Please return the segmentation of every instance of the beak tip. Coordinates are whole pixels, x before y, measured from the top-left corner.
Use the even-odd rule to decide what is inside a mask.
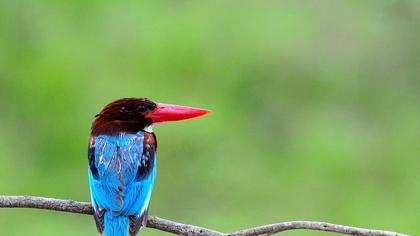
[[[207,109],[197,108],[193,108],[197,110],[196,111],[192,113],[196,113],[194,114],[192,114],[190,118],[193,118],[202,116],[206,115],[211,112],[212,112],[211,110]]]
[[[203,109],[203,115],[205,115],[212,112],[212,110],[207,109]]]

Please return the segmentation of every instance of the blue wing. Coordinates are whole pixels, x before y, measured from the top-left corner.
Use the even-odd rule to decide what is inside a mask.
[[[127,226],[116,225],[115,227],[109,222],[110,226],[108,226],[107,221],[119,222],[119,220],[112,218],[125,217],[120,223],[125,225],[130,217],[130,234],[135,235],[142,225],[143,217],[147,212],[156,173],[156,143],[153,135],[146,133],[140,132],[136,134],[104,135],[100,135],[92,138],[89,148],[89,180],[92,203],[95,210],[95,219],[100,233],[104,230],[107,235],[107,228],[127,228]],[[108,213],[109,217],[105,217]]]

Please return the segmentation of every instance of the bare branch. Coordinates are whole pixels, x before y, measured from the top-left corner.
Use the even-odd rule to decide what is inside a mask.
[[[154,216],[148,216],[147,223],[147,227],[175,234],[187,236],[250,236],[269,235],[289,230],[301,229],[325,231],[350,235],[369,236],[409,236],[404,234],[394,232],[353,227],[322,222],[306,221],[293,221],[267,225],[251,228],[227,234],[197,226],[175,222]],[[59,211],[83,214],[93,214],[93,209],[90,203],[59,199],[41,197],[27,196],[0,196],[0,208],[34,208]]]
[[[325,222],[307,221],[291,221],[289,222],[285,222],[261,226],[238,231],[233,233],[229,233],[228,236],[246,236],[269,235],[277,233],[284,231],[299,229],[316,230],[323,231],[332,232],[351,235],[370,236],[407,236],[407,235],[389,231],[377,230],[361,228],[335,224]]]
[[[0,208],[34,208],[59,211],[92,215],[93,214],[93,210],[91,203],[51,198],[28,196],[0,196]],[[223,233],[200,227],[176,222],[149,215],[147,222],[147,227],[180,235],[191,236],[223,236]]]
[[[86,214],[93,215],[93,209],[91,203],[85,202],[80,202],[71,200],[67,200],[51,198],[30,196],[0,196],[0,208],[33,208],[44,209],[48,210],[61,211],[73,213]]]

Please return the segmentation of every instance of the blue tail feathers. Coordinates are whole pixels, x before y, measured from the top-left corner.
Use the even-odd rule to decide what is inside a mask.
[[[107,211],[105,212],[104,223],[105,225],[104,230],[105,236],[127,236],[128,234],[128,230],[129,220],[127,216],[117,215],[113,215],[111,211]]]

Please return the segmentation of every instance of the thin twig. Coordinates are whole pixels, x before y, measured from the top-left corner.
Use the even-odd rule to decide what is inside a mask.
[[[315,230],[340,233],[349,235],[370,236],[409,236],[404,234],[388,231],[368,229],[353,227],[322,222],[308,221],[297,221],[285,222],[261,226],[251,228],[227,234],[197,226],[175,222],[154,216],[148,216],[147,223],[147,227],[175,234],[187,236],[250,236],[269,235],[288,230],[304,229],[309,230]],[[80,202],[76,201],[51,198],[28,196],[0,196],[0,208],[34,208],[59,211],[93,215],[93,209],[90,203],[86,202]]]

